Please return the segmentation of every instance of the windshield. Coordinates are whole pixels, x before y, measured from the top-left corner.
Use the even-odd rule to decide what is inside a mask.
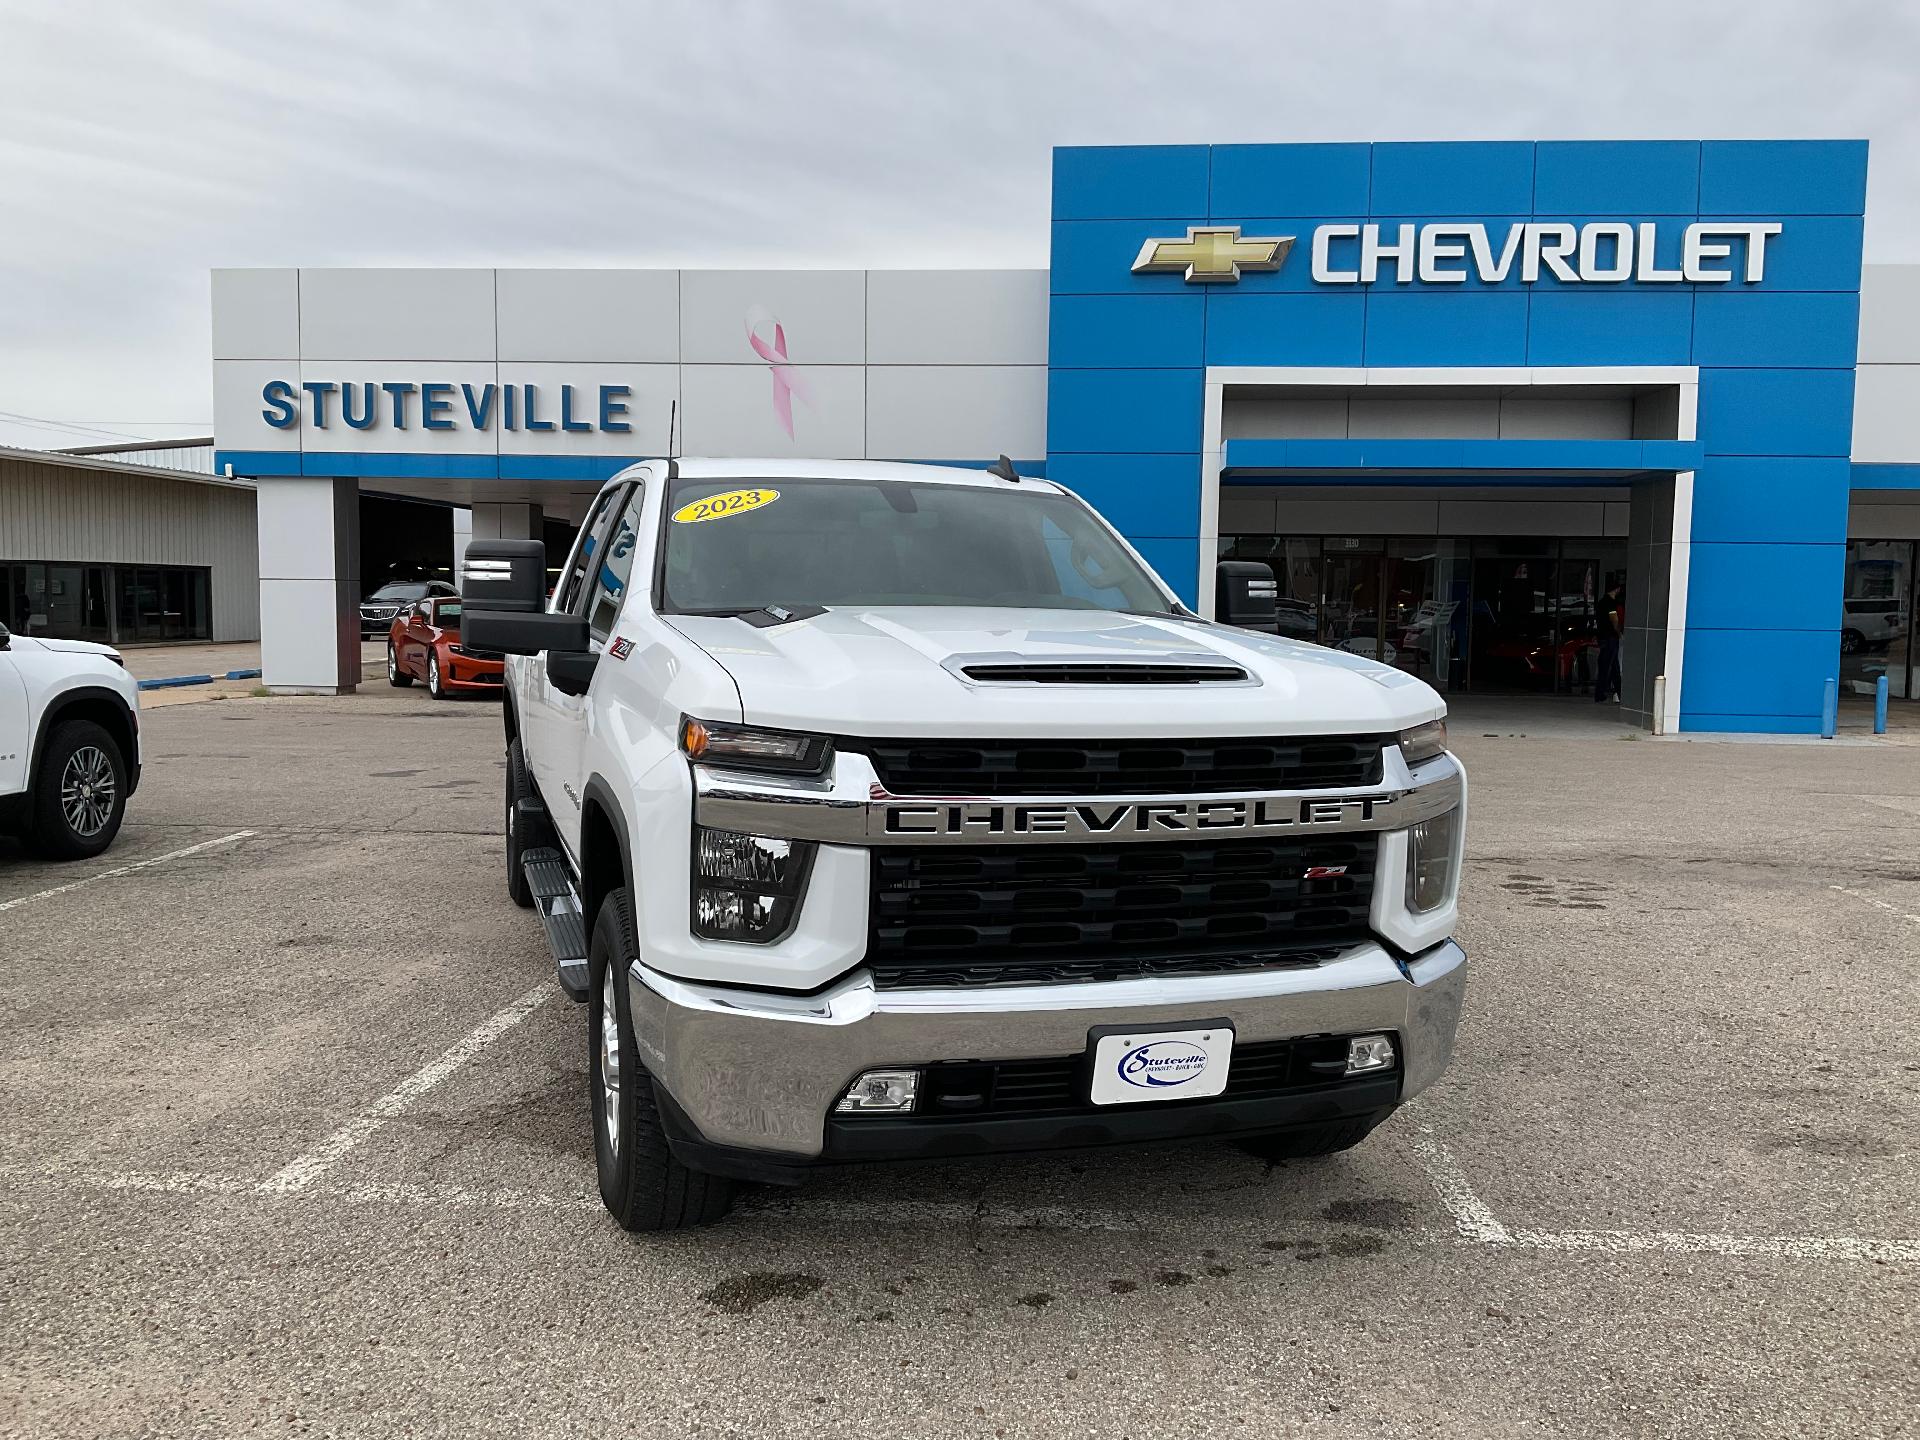
[[[391,582],[380,587],[370,598],[376,600],[399,602],[407,602],[416,601],[425,597],[430,590],[426,583],[411,583]]]
[[[454,602],[441,602],[433,612],[434,621],[440,628],[459,629],[462,610],[461,604]]]
[[[679,480],[668,494],[662,605],[667,613],[740,613],[766,607],[919,605],[1063,608],[1170,613],[1170,601],[1150,575],[1080,503],[1069,497],[1021,489],[898,481],[781,478],[756,484],[739,480]]]

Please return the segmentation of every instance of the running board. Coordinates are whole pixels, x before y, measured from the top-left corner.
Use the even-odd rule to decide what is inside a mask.
[[[523,873],[535,902],[555,962],[557,982],[573,1001],[585,1002],[589,990],[588,943],[580,904],[561,853],[549,847],[526,851],[522,860]]]

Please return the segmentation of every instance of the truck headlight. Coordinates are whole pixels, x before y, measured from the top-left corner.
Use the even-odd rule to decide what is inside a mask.
[[[1415,915],[1430,912],[1445,904],[1452,892],[1460,813],[1456,808],[1410,827],[1405,897],[1407,910]]]
[[[683,717],[680,733],[681,750],[692,760],[708,764],[785,773],[817,775],[825,772],[832,754],[828,737]]]
[[[1397,740],[1406,762],[1410,767],[1445,753],[1448,739],[1446,721],[1442,718],[1421,724],[1400,733]]]
[[[814,843],[699,827],[695,830],[695,866],[691,923],[694,933],[704,938],[765,944],[781,938],[792,925],[814,852]]]

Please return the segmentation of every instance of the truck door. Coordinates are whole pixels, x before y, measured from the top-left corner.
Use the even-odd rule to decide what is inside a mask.
[[[12,795],[25,791],[31,754],[31,744],[26,686],[12,654],[0,647],[0,795]],[[0,638],[7,633],[0,627]]]
[[[596,548],[594,560],[583,569],[584,613],[588,621],[590,646],[595,654],[604,655],[627,593],[638,549],[644,486],[637,483],[609,509],[613,519]],[[603,682],[605,671],[598,671],[586,695],[569,696],[550,689],[549,721],[555,732],[554,754],[570,768],[562,779],[563,793],[567,798],[563,839],[577,860],[582,817],[578,803],[591,770],[589,747],[594,714],[591,701]]]
[[[571,696],[555,689],[547,675],[545,653],[541,652],[529,668],[525,694],[520,696],[519,718],[525,758],[553,826],[567,852],[577,860],[580,834],[579,786],[580,758],[577,751],[584,734],[584,719],[588,696]],[[610,486],[602,491],[587,519],[548,607],[551,613],[584,614],[602,561],[606,534],[619,511],[627,486]]]

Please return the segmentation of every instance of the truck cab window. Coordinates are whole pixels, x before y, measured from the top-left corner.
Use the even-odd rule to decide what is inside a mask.
[[[625,492],[622,487],[611,487],[600,494],[581,529],[578,543],[553,597],[552,610],[556,613],[575,613],[583,590],[583,580],[589,574],[616,497]]]
[[[587,610],[590,634],[603,641],[607,639],[625,596],[637,546],[644,489],[635,487],[600,549],[596,564],[591,565],[591,596]]]

